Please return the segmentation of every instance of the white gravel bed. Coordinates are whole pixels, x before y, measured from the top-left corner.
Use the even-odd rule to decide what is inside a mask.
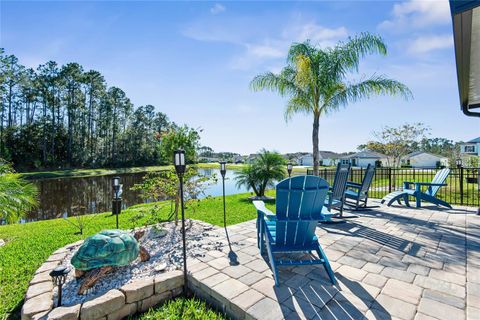
[[[84,302],[99,296],[114,288],[119,288],[125,284],[141,278],[151,277],[161,273],[183,268],[183,259],[181,225],[180,221],[176,227],[174,222],[168,222],[145,228],[138,228],[130,232],[133,234],[139,230],[145,230],[145,234],[138,242],[145,247],[151,256],[150,261],[142,262],[138,258],[129,265],[122,267],[117,267],[111,272],[99,280],[88,292],[83,295],[78,295],[77,292],[84,278],[77,282],[74,276],[74,268],[71,264],[70,261],[77,248],[71,251],[62,262],[62,264],[72,269],[63,288],[62,301],[62,305],[72,305]],[[203,257],[208,252],[214,250],[222,251],[226,244],[225,238],[214,232],[217,228],[208,224],[193,220],[186,220],[186,228],[187,256],[194,258]]]

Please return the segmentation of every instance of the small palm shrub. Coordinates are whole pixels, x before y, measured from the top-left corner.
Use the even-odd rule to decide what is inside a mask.
[[[0,161],[0,222],[13,223],[17,222],[30,210],[37,205],[37,196],[38,192],[36,186],[27,182],[18,174],[14,171],[10,165]]]
[[[285,168],[286,164],[286,160],[277,152],[272,152],[262,149],[262,150],[256,159],[250,164],[244,167],[240,172],[236,173],[236,183],[238,187],[244,186],[252,189],[255,193],[257,197],[265,197],[265,190],[269,187],[273,187],[275,182],[284,179],[286,176],[286,172]]]

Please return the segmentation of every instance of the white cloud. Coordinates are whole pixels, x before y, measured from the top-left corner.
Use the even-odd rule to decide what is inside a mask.
[[[435,50],[449,48],[453,45],[453,40],[452,35],[445,35],[423,36],[418,37],[409,44],[408,50],[410,53],[417,54],[423,54],[428,53]]]
[[[248,20],[241,19],[238,21],[229,20],[229,22],[220,24],[210,21],[192,24],[183,31],[184,36],[200,41],[229,43],[237,46],[241,48],[241,53],[234,56],[229,65],[234,69],[249,69],[260,64],[277,59],[285,59],[289,48],[292,42],[302,42],[309,39],[316,45],[322,47],[333,46],[337,41],[346,37],[348,33],[346,27],[331,28],[325,27],[318,24],[314,21],[305,22],[302,18],[286,24],[280,28],[281,32],[271,35],[262,30],[263,34],[260,34],[257,29],[244,27],[249,24]]]
[[[224,5],[217,3],[212,7],[210,8],[210,12],[215,15],[218,14],[222,13],[222,12],[226,11],[226,7]]]
[[[448,0],[409,0],[399,4],[395,4],[392,11],[392,19],[383,21],[378,27],[382,29],[388,29],[394,31],[404,31],[411,28],[419,28],[450,23],[451,19]]]
[[[309,22],[304,24],[290,26],[284,30],[283,34],[283,38],[288,39],[293,39],[294,41],[301,42],[310,39],[314,43],[323,47],[330,46],[334,44],[338,39],[343,38],[347,36],[347,30],[345,27],[333,28],[327,28],[319,25],[314,22]]]

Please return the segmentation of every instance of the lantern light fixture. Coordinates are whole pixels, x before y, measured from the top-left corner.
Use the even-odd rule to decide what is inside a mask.
[[[293,169],[293,165],[290,161],[287,165],[287,169],[289,177],[291,177],[291,174]]]
[[[226,223],[226,202],[225,185],[226,167],[226,163],[227,162],[224,161],[220,162],[220,172],[222,177],[223,205],[224,228],[227,240],[230,250],[228,254],[229,261],[230,265],[238,265],[239,263],[237,254],[233,251],[229,237],[229,236]]]
[[[220,164],[220,172],[223,178],[225,177],[226,173],[226,163],[225,161],[221,161]]]
[[[119,229],[119,219],[118,217],[121,212],[121,204],[122,200],[121,198],[122,190],[122,186],[120,182],[120,176],[116,176],[112,178],[113,199],[112,200],[112,215],[116,215],[116,228]]]
[[[185,151],[182,149],[178,149],[174,151],[174,164],[177,174],[184,174],[185,172],[186,166],[185,155]]]
[[[462,167],[462,163],[463,165],[462,160],[463,159],[459,158],[457,159],[456,160],[456,165],[458,168]]]
[[[54,286],[58,286],[58,299],[57,306],[61,306],[62,304],[62,287],[63,285],[66,281],[67,276],[70,271],[70,269],[64,266],[58,266],[49,273],[49,274],[52,278],[52,283],[53,281]]]
[[[182,149],[178,149],[174,151],[174,155],[173,160],[176,172],[179,179],[180,203],[181,208],[182,230],[183,256],[184,272],[184,285],[183,290],[185,295],[187,294],[188,282],[187,260],[186,245],[185,215],[184,210],[184,187],[183,176],[186,170],[185,151]]]

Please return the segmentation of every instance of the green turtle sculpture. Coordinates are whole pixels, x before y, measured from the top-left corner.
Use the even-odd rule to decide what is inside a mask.
[[[71,259],[71,263],[75,268],[75,276],[79,278],[83,276],[88,272],[87,276],[78,293],[82,295],[85,290],[91,287],[104,275],[109,272],[115,267],[128,265],[140,255],[141,261],[147,261],[150,257],[146,249],[139,244],[138,240],[144,235],[144,231],[138,231],[134,236],[127,232],[120,230],[105,230],[87,238]]]
[[[119,230],[106,230],[89,237],[88,237],[71,259],[71,263],[76,269],[85,271],[108,266],[125,266],[137,258],[139,254],[140,248],[138,241],[133,236],[126,232]]]

